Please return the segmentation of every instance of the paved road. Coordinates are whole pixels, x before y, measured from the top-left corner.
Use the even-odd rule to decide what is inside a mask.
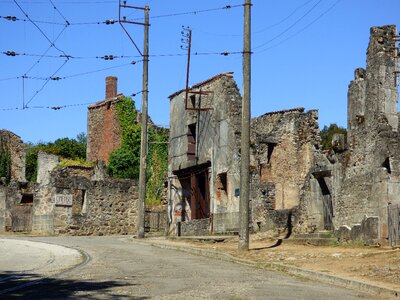
[[[18,247],[18,253],[12,257],[8,254],[8,258],[18,264],[19,258],[24,257],[24,268],[11,268],[5,274],[4,260],[0,260],[0,284],[0,297],[8,299],[18,298],[33,299],[233,299],[373,299],[366,295],[353,291],[291,277],[283,274],[253,268],[165,249],[161,249],[139,243],[128,237],[44,237],[28,239],[32,241],[51,244],[45,249],[58,259],[66,256],[66,264],[62,266],[45,261],[46,269],[53,264],[54,268],[52,275],[44,279],[40,271],[43,264],[43,257],[41,262],[36,261],[36,255],[32,256],[32,266],[26,266],[26,259],[39,248],[43,250],[43,244],[26,243],[30,246]],[[77,259],[76,252],[51,246],[55,244],[75,248],[86,254]],[[4,293],[5,285],[13,286],[27,284],[24,288]],[[3,255],[6,243],[0,243],[0,256]],[[33,282],[36,270],[41,281]],[[24,270],[30,274],[28,277],[24,277]],[[13,265],[8,261],[8,266]],[[10,278],[10,274],[16,275]]]

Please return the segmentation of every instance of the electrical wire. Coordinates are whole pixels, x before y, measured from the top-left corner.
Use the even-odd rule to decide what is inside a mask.
[[[273,24],[267,26],[262,29],[257,30],[252,32],[252,34],[256,34],[264,32],[279,25],[283,23],[290,18],[299,10],[310,3],[311,2],[315,0],[309,0],[294,9],[291,13],[279,21]]]
[[[56,49],[61,52],[66,56],[68,55],[62,50],[57,47],[54,42],[53,43],[50,39],[44,32],[28,15],[24,10],[18,3],[16,0],[13,0],[14,2],[25,16],[39,31],[45,38],[50,44],[51,45]],[[69,24],[65,25],[68,26],[68,25]]]
[[[48,78],[39,90],[37,90],[27,103],[26,102],[25,106],[29,104],[44,88],[48,83],[51,79],[52,78],[54,78],[55,74],[65,66],[65,64],[69,61],[67,60],[69,59],[65,60],[63,64],[53,73],[51,77]]]
[[[304,14],[288,27],[284,30],[272,38],[265,42],[253,48],[252,50],[255,50],[260,48],[272,42],[277,39],[283,35],[295,26],[301,21],[315,9],[323,0],[320,0],[317,2]]]
[[[35,67],[39,64],[44,57],[46,57],[47,53],[49,52],[51,48],[53,48],[54,43],[59,39],[65,30],[66,30],[67,26],[64,26],[64,27],[60,32],[56,38],[55,38],[53,43],[44,51],[42,55],[40,55],[38,60],[26,71],[24,75],[26,75]],[[65,58],[69,59],[69,56],[65,54],[59,57],[65,57]]]
[[[296,32],[285,39],[279,42],[279,43],[272,46],[256,52],[253,54],[258,54],[274,48],[279,46],[289,40],[293,38],[307,29],[328,13],[342,1],[340,0],[338,0],[326,10],[322,13],[316,18],[305,26]]]
[[[64,20],[66,24],[67,25],[71,24],[69,22],[61,12],[55,5],[52,0],[49,0],[53,7]]]

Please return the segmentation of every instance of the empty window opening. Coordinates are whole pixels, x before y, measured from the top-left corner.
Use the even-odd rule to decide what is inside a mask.
[[[267,146],[268,146],[267,153],[267,163],[271,163],[270,162],[272,155],[273,152],[276,145],[276,143],[268,143]]]
[[[86,213],[87,211],[87,201],[86,197],[87,195],[86,190],[82,190],[81,199],[81,206],[82,208],[81,213]]]
[[[383,163],[382,166],[382,167],[386,168],[386,169],[389,174],[391,174],[390,159],[388,156]]]
[[[192,108],[196,108],[196,95],[190,95],[190,99],[192,107]]]
[[[227,201],[227,173],[221,173],[217,175],[216,185],[217,199],[220,205],[225,205]]]
[[[195,160],[196,156],[196,123],[195,123],[188,125],[187,140],[188,138],[188,146],[187,155],[189,160]]]
[[[20,204],[32,204],[33,202],[33,194],[22,194],[22,198],[20,202]]]

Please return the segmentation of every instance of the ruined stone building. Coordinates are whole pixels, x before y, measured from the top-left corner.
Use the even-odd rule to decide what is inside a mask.
[[[348,99],[348,136],[347,151],[340,147],[330,154],[330,162],[325,168],[330,171],[331,180],[328,187],[334,198],[333,212],[335,229],[345,224],[341,229],[346,238],[370,240],[385,240],[394,229],[398,234],[400,193],[400,146],[398,102],[398,50],[395,46],[398,40],[397,27],[393,26],[372,27],[367,53],[366,69],[359,68],[355,70],[355,79],[349,84]]]
[[[228,232],[236,232],[238,228],[240,185],[240,142],[241,120],[241,97],[231,73],[223,73],[193,86],[189,91],[186,100],[186,90],[179,91],[170,96],[170,115],[169,184],[170,234],[194,234]],[[254,230],[267,230],[279,227],[286,228],[292,215],[296,214],[307,177],[316,160],[315,151],[319,151],[320,142],[317,111],[304,112],[303,108],[267,113],[252,120],[251,150],[251,225]],[[323,214],[322,209],[318,213]]]
[[[206,232],[228,231],[237,228],[238,213],[239,163],[239,143],[241,104],[241,96],[231,73],[222,73],[193,86],[187,94],[185,89],[170,95],[170,131],[169,164],[169,210],[170,232],[174,234],[178,221],[182,234]]]
[[[371,35],[367,53],[367,68],[355,70],[355,78],[349,86],[348,101],[348,131],[347,144],[343,135],[335,135],[329,152],[322,151],[318,123],[318,112],[313,110],[306,112],[301,108],[268,113],[252,120],[251,137],[251,227],[255,230],[283,229],[295,233],[335,232],[340,240],[361,240],[369,243],[391,241],[400,242],[399,228],[400,208],[400,159],[398,109],[398,49],[395,45],[399,38],[395,26],[371,27]],[[183,234],[232,231],[237,231],[239,187],[241,97],[231,73],[223,73],[194,86],[188,91],[179,91],[170,96],[169,210],[170,234]]]
[[[112,151],[120,147],[121,143],[121,130],[117,113],[116,104],[123,95],[117,93],[117,77],[109,76],[106,79],[106,88],[105,99],[89,106],[88,108],[87,153],[87,161],[96,161],[98,160],[107,162]]]
[[[318,122],[318,113],[315,109],[305,112],[303,107],[287,110],[267,113],[252,120],[251,147],[252,151],[251,160],[251,205],[252,225],[255,230],[270,230],[276,228],[287,228],[289,223],[298,215],[298,210],[305,186],[307,185],[311,169],[317,163],[320,150],[320,140]],[[313,214],[320,224],[321,230],[323,227],[322,221],[323,207],[315,207]]]

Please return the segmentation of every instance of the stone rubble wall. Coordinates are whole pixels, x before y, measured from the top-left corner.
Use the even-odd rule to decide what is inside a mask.
[[[303,194],[303,190],[309,179],[310,171],[316,162],[316,155],[320,147],[320,140],[318,122],[318,112],[313,110],[305,112],[303,108],[284,111],[268,113],[252,120],[252,127],[251,146],[252,150],[251,161],[251,217],[253,229],[263,231],[294,226],[297,220],[298,210]],[[310,215],[309,211],[304,211],[305,214]]]
[[[337,159],[343,170],[341,182],[335,186],[337,193],[337,199],[334,209],[336,229],[343,225],[351,227],[361,223],[365,216],[376,216],[379,221],[379,238],[383,239],[387,238],[387,210],[388,204],[400,203],[400,188],[398,182],[400,182],[400,161],[398,109],[398,89],[395,85],[395,73],[398,69],[398,64],[395,57],[395,50],[390,48],[389,44],[393,42],[397,33],[396,26],[371,27],[371,34],[367,52],[367,65],[365,70],[360,68],[356,70],[354,80],[350,83],[348,97],[348,149],[345,153],[336,155]]]
[[[25,176],[25,159],[26,161],[25,145],[19,136],[9,131],[5,130],[0,130],[0,146],[5,145],[8,149],[11,155],[11,180],[19,181],[23,182],[26,181]]]

